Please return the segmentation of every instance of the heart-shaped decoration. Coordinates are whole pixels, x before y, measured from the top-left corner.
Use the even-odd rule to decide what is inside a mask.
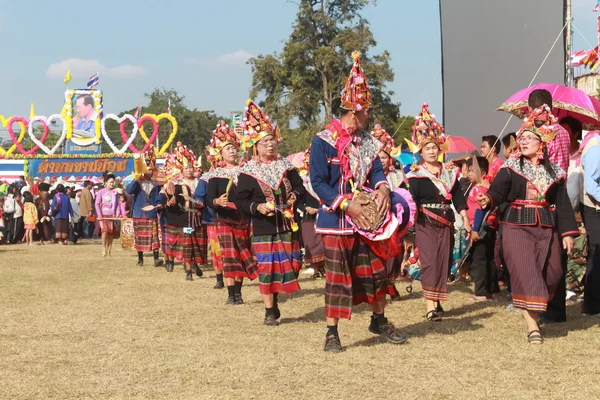
[[[4,155],[8,155],[14,152],[15,149],[18,149],[22,154],[26,154],[28,152],[22,147],[21,143],[24,138],[27,131],[28,122],[26,118],[14,116],[10,118],[9,117],[8,121],[2,120],[3,127],[7,127],[8,132],[13,144],[9,149],[4,152]],[[16,138],[13,129],[13,124],[18,123],[21,129],[18,139]]]
[[[169,147],[177,134],[178,130],[178,125],[176,119],[171,115],[167,113],[162,113],[157,115],[153,114],[146,114],[141,117],[138,121],[139,132],[142,137],[146,142],[146,145],[144,147],[143,152],[146,152],[150,144],[154,142],[158,134],[158,121],[165,119],[171,122],[172,126],[172,131],[167,140],[160,149],[157,154],[157,156],[162,155]],[[153,123],[154,130],[152,134],[149,138],[146,134],[143,127],[143,123],[147,121],[152,121]]]
[[[137,135],[138,129],[137,120],[131,114],[124,114],[121,118],[114,114],[107,114],[101,121],[101,132],[104,139],[115,154],[122,154],[129,148],[133,153],[138,153],[138,150],[132,144]],[[125,144],[120,149],[116,147],[107,134],[105,124],[108,119],[118,122],[120,126],[120,131]],[[126,121],[131,121],[133,125],[132,134],[128,136],[125,130]]]
[[[31,140],[43,151],[48,155],[54,154],[58,148],[62,145],[66,137],[67,127],[65,119],[61,115],[57,114],[54,114],[46,118],[47,117],[42,116],[37,116],[33,117],[30,121],[28,130]],[[48,125],[53,121],[59,121],[63,124],[61,135],[59,139],[51,150],[42,143],[47,135]],[[33,133],[33,124],[36,122],[43,122],[45,126],[45,133],[43,137],[43,141],[41,142],[37,139]]]
[[[49,129],[48,126],[45,121],[38,121],[44,126],[43,127],[43,132],[39,142],[43,144],[45,141],[49,133]],[[31,150],[28,151],[26,155],[34,154],[40,147],[37,143],[37,140],[34,140],[34,145]],[[31,138],[32,136],[32,126],[34,122],[38,122],[33,119],[29,121],[28,131]]]

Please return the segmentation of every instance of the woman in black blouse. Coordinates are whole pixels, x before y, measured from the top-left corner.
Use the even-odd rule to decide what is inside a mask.
[[[458,168],[451,165],[445,165],[438,159],[446,145],[446,138],[443,133],[443,128],[429,112],[428,106],[424,104],[421,113],[417,118],[413,127],[413,143],[423,159],[418,165],[414,165],[408,175],[410,191],[418,208],[418,214],[416,226],[416,246],[419,252],[422,271],[422,280],[423,294],[427,304],[426,319],[433,322],[441,321],[442,308],[439,302],[447,299],[447,289],[448,269],[451,262],[455,216],[451,205],[461,214],[466,232],[470,236],[471,226],[466,211],[466,200],[458,182],[459,172]]]
[[[215,168],[204,177],[208,180],[207,203],[215,212],[214,217],[215,228],[219,243],[224,276],[228,291],[228,298],[226,304],[243,305],[241,290],[244,278],[255,279],[258,275],[256,259],[251,251],[250,234],[250,221],[244,214],[240,213],[235,205],[229,198],[235,199],[235,183],[239,174],[238,151],[240,144],[236,135],[225,122],[221,121],[213,133],[210,144],[207,148],[210,160]]]
[[[553,140],[556,133],[554,126],[556,121],[548,106],[544,105],[530,113],[517,134],[518,151],[516,155],[507,161],[495,177],[487,194],[479,196],[477,200],[482,207],[491,209],[505,202],[510,203],[503,215],[503,230],[502,241],[505,259],[509,267],[513,302],[514,306],[521,309],[527,325],[529,343],[536,344],[544,343],[538,324],[538,315],[546,310],[548,300],[552,298],[562,278],[562,248],[570,253],[573,248],[573,237],[579,236],[579,231],[571,204],[565,186],[566,173],[548,160],[545,144]]]
[[[240,170],[235,197],[235,203],[238,209],[251,218],[253,231],[252,247],[258,262],[260,291],[263,296],[266,311],[264,325],[277,326],[280,315],[277,299],[278,292],[292,293],[300,289],[297,279],[298,272],[302,266],[298,230],[294,217],[295,202],[303,197],[305,192],[302,180],[295,168],[290,162],[278,155],[277,145],[280,138],[268,117],[256,104],[249,100],[244,115],[244,144],[248,147],[253,147],[255,156]]]

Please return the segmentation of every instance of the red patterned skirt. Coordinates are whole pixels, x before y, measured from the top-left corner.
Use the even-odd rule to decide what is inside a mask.
[[[140,251],[145,252],[157,251],[160,248],[158,230],[158,225],[156,220],[152,219],[134,218],[133,223],[135,238],[135,247],[138,252]]]
[[[323,241],[325,249],[325,264],[326,278],[325,297],[326,317],[331,318],[340,318],[351,319],[353,305],[364,303],[372,304],[383,298],[388,294],[392,295],[392,289],[384,261],[377,257],[358,234],[345,236],[337,235],[323,235]]]
[[[169,257],[188,264],[195,262],[199,264],[202,262],[196,232],[190,233],[185,233],[184,228],[171,225],[167,225],[165,228],[165,254]]]
[[[236,278],[241,277],[253,280],[258,276],[257,260],[252,253],[249,230],[249,224],[243,225],[232,225],[221,223],[217,223],[214,228],[217,235],[220,248],[223,269],[225,278]]]
[[[288,232],[274,235],[265,235],[253,236],[252,241],[252,248],[256,256],[258,264],[260,293],[264,294],[285,293],[290,294],[300,289],[297,278],[298,273],[302,266],[300,246],[297,233]]]

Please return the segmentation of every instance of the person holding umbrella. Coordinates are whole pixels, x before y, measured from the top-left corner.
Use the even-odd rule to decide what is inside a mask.
[[[476,201],[485,209],[493,209],[506,201],[510,204],[503,216],[503,239],[504,255],[511,270],[511,282],[514,307],[521,309],[526,322],[528,343],[540,345],[544,341],[538,325],[539,313],[543,313],[558,287],[563,273],[561,256],[563,247],[569,254],[574,246],[573,237],[580,235],[565,185],[565,172],[561,168],[549,161],[546,144],[551,142],[556,134],[556,119],[552,114],[549,106],[543,105],[533,111],[525,120],[517,134],[517,141],[519,148],[517,155],[507,161],[492,183],[488,193],[479,195]]]

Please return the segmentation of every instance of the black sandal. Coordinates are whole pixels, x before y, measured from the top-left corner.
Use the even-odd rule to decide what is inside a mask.
[[[426,320],[432,322],[438,322],[442,321],[442,317],[438,314],[437,314],[436,310],[432,310],[428,312],[427,313],[425,316]]]
[[[528,337],[528,342],[531,344],[542,344],[543,342],[543,338],[541,332],[538,330],[534,330],[529,332],[528,331],[527,339]]]

